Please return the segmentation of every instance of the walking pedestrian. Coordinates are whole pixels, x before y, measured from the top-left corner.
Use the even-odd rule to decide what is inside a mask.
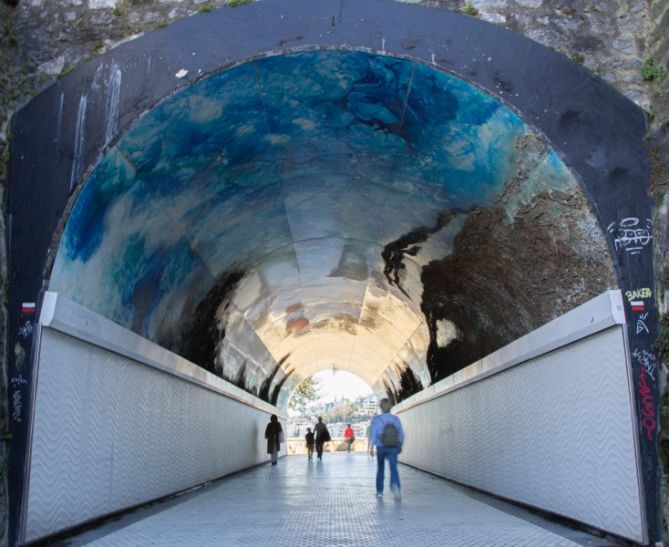
[[[347,448],[347,452],[350,453],[352,444],[355,440],[355,435],[353,430],[351,426],[351,424],[347,424],[347,426],[344,432],[344,439],[346,443]]]
[[[397,456],[401,451],[404,440],[404,434],[400,420],[389,412],[393,405],[389,399],[385,398],[380,401],[381,414],[373,417],[371,428],[371,445],[376,447],[377,457],[376,496],[383,497],[385,460],[388,460],[390,471],[390,486],[396,500],[401,499],[400,482],[397,467]]]
[[[307,428],[307,432],[305,436],[305,440],[309,462],[313,459],[314,445],[315,441],[314,438],[314,434],[311,430],[311,428]]]
[[[278,454],[280,450],[280,445],[283,440],[283,432],[282,427],[276,415],[272,415],[265,431],[265,437],[267,440],[267,453],[271,455],[271,461],[272,465],[277,465],[278,458]]]
[[[318,422],[314,428],[316,449],[317,455],[318,460],[322,460],[323,448],[324,443],[330,441],[331,437],[329,432],[325,423],[323,423],[322,417],[318,417]]]

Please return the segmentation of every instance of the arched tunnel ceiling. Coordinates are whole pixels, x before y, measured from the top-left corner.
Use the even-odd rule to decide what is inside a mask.
[[[64,230],[51,275],[50,287],[272,402],[283,403],[292,386],[317,371],[334,367],[352,371],[396,400],[451,373],[615,284],[613,271],[602,233],[577,182],[545,140],[509,108],[461,79],[410,60],[350,51],[313,51],[258,59],[205,78],[149,111],[105,156],[82,186]]]

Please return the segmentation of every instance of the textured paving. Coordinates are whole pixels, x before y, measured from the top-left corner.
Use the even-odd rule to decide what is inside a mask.
[[[230,545],[315,546],[370,545],[391,546],[494,545],[523,546],[610,545],[604,540],[566,528],[504,503],[406,466],[399,466],[404,495],[401,501],[395,501],[389,491],[383,499],[374,496],[375,461],[364,454],[325,454],[323,462],[308,463],[305,456],[284,457],[275,468],[268,465],[224,479],[206,488],[132,514],[66,541],[68,545],[118,546],[153,545]]]

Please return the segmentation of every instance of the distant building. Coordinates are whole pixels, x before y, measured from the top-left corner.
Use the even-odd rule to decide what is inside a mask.
[[[327,424],[331,435],[335,438],[343,437],[344,429],[349,422],[353,428],[357,438],[366,438],[366,430],[370,423],[370,417],[378,414],[378,400],[374,394],[352,400],[344,397],[337,400],[328,402],[316,401],[311,403],[307,406],[304,414],[297,416],[291,415],[288,426],[288,433],[290,437],[303,437],[306,433],[307,426],[313,428],[319,416],[323,416]],[[332,416],[337,414],[337,410],[344,406],[351,406],[351,415],[342,422],[343,416],[336,421],[329,421],[328,415]]]
[[[360,413],[367,416],[372,416],[376,414],[378,410],[377,403],[377,399],[375,395],[371,395],[366,397],[358,399],[359,400],[355,402],[359,405]]]

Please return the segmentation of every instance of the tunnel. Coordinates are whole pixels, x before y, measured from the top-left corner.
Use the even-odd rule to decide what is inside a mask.
[[[658,535],[656,408],[649,411],[649,393],[657,400],[657,384],[649,364],[656,313],[653,309],[647,162],[643,149],[644,116],[635,106],[574,63],[531,41],[465,16],[371,0],[355,6],[285,0],[205,13],[129,42],[75,70],[26,106],[14,120],[12,149],[10,307],[13,389],[24,398],[25,420],[17,422],[12,472],[17,476],[16,541],[33,540],[58,531],[59,525],[35,524],[33,500],[45,424],[38,419],[67,376],[40,363],[49,357],[100,363],[68,397],[85,400],[115,392],[112,383],[121,381],[120,394],[134,390],[130,367],[117,378],[98,349],[78,349],[70,340],[86,331],[114,354],[141,355],[196,381],[226,392],[232,400],[284,417],[291,391],[314,373],[335,368],[356,374],[407,413],[437,389],[469,377],[473,366],[525,340],[544,340],[581,321],[577,313],[606,294],[619,294],[620,354],[628,365],[619,380],[631,390],[629,416],[638,414],[625,433],[643,484],[635,541],[647,542]],[[211,408],[183,391],[194,420],[212,421]],[[174,412],[162,403],[136,428],[153,428],[151,419]],[[229,408],[223,419],[244,422],[249,412]],[[45,330],[19,330],[38,317]],[[137,432],[128,434],[128,446],[141,442]],[[108,417],[91,416],[93,430]],[[145,380],[169,391],[166,380]],[[132,498],[114,509],[148,500]],[[107,412],[122,412],[111,398]],[[235,468],[251,465],[240,456]],[[524,386],[522,375],[508,386]]]
[[[603,237],[574,178],[548,144],[509,109],[465,82],[426,66],[401,59],[349,51],[318,51],[263,58],[205,78],[148,112],[101,160],[76,198],[55,257],[48,287],[207,369],[267,401],[284,406],[286,393],[314,372],[335,367],[360,374],[375,389],[399,400],[439,380],[615,285],[613,269]],[[537,305],[531,296],[544,284],[551,285],[545,301]],[[515,256],[528,254],[522,266],[514,271]],[[587,246],[569,246],[570,240],[587,241]]]

